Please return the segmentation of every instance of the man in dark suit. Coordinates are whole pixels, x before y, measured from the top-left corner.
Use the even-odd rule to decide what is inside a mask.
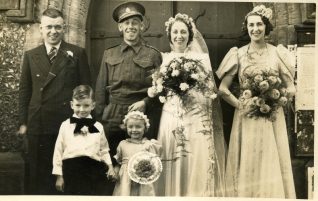
[[[27,194],[56,194],[55,185],[55,179],[52,173],[52,159],[55,143],[60,125],[63,121],[72,115],[72,111],[70,107],[70,103],[72,96],[72,90],[77,86],[81,84],[91,84],[89,68],[85,51],[80,47],[64,42],[63,38],[65,31],[65,26],[62,13],[55,9],[48,9],[43,12],[41,19],[40,30],[43,40],[43,44],[31,50],[25,52],[23,61],[19,93],[19,106],[20,128],[18,133],[27,135],[28,146],[27,147],[27,170],[26,174],[27,184]]]

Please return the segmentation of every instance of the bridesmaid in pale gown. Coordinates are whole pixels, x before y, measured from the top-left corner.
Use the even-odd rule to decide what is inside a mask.
[[[187,112],[181,117],[177,114],[181,106],[178,96],[173,96],[168,98],[163,107],[158,136],[158,141],[162,146],[163,152],[162,156],[163,164],[163,171],[157,183],[157,195],[162,196],[224,196],[225,185],[224,181],[225,165],[225,146],[222,125],[222,115],[219,100],[216,99],[212,100],[204,97],[199,93],[195,91],[191,91],[191,96],[195,97],[195,107],[205,104],[211,104],[211,111]],[[168,64],[172,59],[182,56],[190,56],[201,61],[204,67],[204,73],[211,73],[212,69],[206,44],[202,36],[196,28],[191,18],[187,15],[178,13],[174,18],[170,18],[166,23],[166,28],[172,51],[167,53],[162,53],[163,58],[162,67]],[[185,147],[187,153],[182,152],[182,146],[179,146],[181,142],[174,134],[174,131],[182,125],[184,127]],[[211,126],[204,125],[204,122],[208,122]],[[206,131],[204,135],[202,131]]]
[[[271,70],[277,74],[285,85],[287,89],[287,96],[290,98],[295,95],[294,76],[294,68],[293,61],[287,49],[280,44],[276,47],[265,42],[264,38],[273,28],[269,21],[272,15],[272,10],[262,5],[256,7],[245,17],[245,21],[243,25],[251,40],[249,44],[240,48],[234,47],[228,52],[216,72],[218,77],[222,80],[219,89],[223,99],[236,108],[231,133],[226,169],[226,196],[237,197],[285,198],[295,198],[295,192],[290,155],[287,132],[283,108],[278,108],[276,115],[276,120],[272,121],[263,117],[256,118],[251,118],[244,115],[245,105],[228,90],[235,76],[239,77],[240,87],[246,79],[246,73],[256,69],[263,71],[266,70]]]

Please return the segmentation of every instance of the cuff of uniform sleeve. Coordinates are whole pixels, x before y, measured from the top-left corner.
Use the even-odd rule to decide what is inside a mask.
[[[147,106],[149,104],[150,98],[149,97],[145,97],[143,100]]]
[[[19,120],[19,124],[22,125],[27,125],[27,117],[20,117]]]

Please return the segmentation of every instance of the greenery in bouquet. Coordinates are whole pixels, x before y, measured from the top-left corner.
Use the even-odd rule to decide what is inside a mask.
[[[276,113],[278,108],[286,105],[288,101],[287,95],[287,91],[282,81],[276,72],[271,70],[264,70],[254,69],[256,70],[244,72],[245,79],[243,82],[241,90],[241,94],[240,98],[244,104],[246,111],[243,113],[248,117],[253,118],[257,118],[261,117],[266,118],[272,121],[276,121]]]
[[[191,102],[189,94],[189,90],[194,90],[199,92],[206,97],[210,97],[212,99],[216,98],[216,94],[214,91],[214,85],[212,79],[211,72],[206,72],[201,61],[196,59],[181,56],[173,59],[166,65],[161,67],[160,70],[155,72],[152,76],[152,86],[148,90],[148,97],[154,97],[158,96],[159,100],[163,103],[167,101],[170,96],[177,95],[180,99],[185,109]]]
[[[162,65],[159,71],[156,71],[152,76],[152,86],[148,90],[148,97],[158,97],[161,103],[165,103],[170,98],[174,96],[178,97],[177,99],[173,99],[173,101],[179,101],[176,113],[180,117],[181,123],[172,132],[175,138],[177,148],[172,158],[164,160],[176,160],[181,157],[187,156],[190,151],[186,149],[188,141],[185,134],[185,128],[182,122],[183,114],[187,112],[191,112],[191,115],[199,115],[204,127],[198,134],[208,135],[212,134],[211,129],[212,99],[216,99],[217,95],[215,89],[212,72],[210,71],[206,71],[201,61],[188,55],[186,56],[176,57],[169,61],[166,65]],[[207,99],[205,101],[201,98]],[[195,96],[193,92],[196,92]]]

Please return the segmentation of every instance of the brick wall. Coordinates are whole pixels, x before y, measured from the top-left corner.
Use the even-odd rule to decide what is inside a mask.
[[[262,4],[266,6],[266,7],[270,7],[273,11],[273,17],[272,21],[271,21],[275,28],[270,35],[268,39],[271,42],[275,44],[282,44],[286,46],[288,45],[297,44],[296,37],[296,33],[293,25],[300,24],[305,21],[308,17],[315,9],[313,4],[295,3],[271,3],[259,2],[257,3],[253,3],[254,6]]]

